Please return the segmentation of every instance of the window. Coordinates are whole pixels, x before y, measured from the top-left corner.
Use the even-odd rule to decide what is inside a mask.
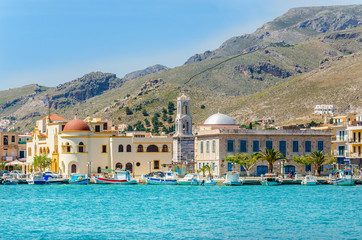
[[[293,141],[293,152],[299,152],[298,145],[298,141]]]
[[[160,161],[158,160],[154,160],[154,169],[160,169]]]
[[[227,166],[227,170],[230,171],[232,171],[232,163],[228,162]]]
[[[272,141],[266,141],[266,148],[268,149],[272,149],[273,148],[273,144]]]
[[[305,164],[305,171],[307,172],[311,171],[311,165],[309,164]]]
[[[25,158],[25,151],[20,151],[20,156],[18,157],[22,158]]]
[[[240,171],[246,171],[244,167],[242,166],[244,165],[240,165]]]
[[[259,141],[253,141],[253,152],[259,152]]]
[[[102,145],[102,153],[107,153],[107,145]]]
[[[324,165],[321,165],[321,172],[325,171],[324,170]]]
[[[12,136],[11,141],[14,142],[15,142],[15,136]]]
[[[201,141],[200,144],[200,153],[203,153],[203,141]]]
[[[324,150],[323,141],[318,141],[318,151],[323,151]]]
[[[124,150],[123,149],[123,145],[121,143],[118,147],[118,152],[123,152]]]
[[[212,153],[215,153],[216,149],[216,143],[214,139],[212,142]]]
[[[279,150],[285,157],[286,155],[286,141],[279,141]]]
[[[215,163],[212,163],[212,168],[214,171],[215,167]]]
[[[97,169],[97,173],[101,173],[101,167],[98,167]]]
[[[339,156],[344,156],[345,148],[344,146],[339,146],[338,148],[338,152]]]
[[[137,150],[137,152],[143,152],[143,145],[138,145]]]
[[[209,147],[210,149],[209,142],[209,141],[206,141],[206,153],[209,153]]]
[[[167,145],[163,145],[162,150],[162,152],[168,152],[168,146]]]
[[[240,152],[247,152],[247,141],[245,140],[241,140],[240,143]]]
[[[127,149],[127,152],[131,152],[131,145],[127,145],[126,149],[127,147],[126,151]]]
[[[307,153],[311,152],[311,141],[305,141],[305,152]]]
[[[234,152],[234,140],[227,140],[227,152]]]
[[[69,143],[70,142],[66,142],[65,147],[66,145],[66,151],[67,153],[71,152],[71,147]]]
[[[118,164],[117,162],[115,166],[116,168],[117,169],[122,169],[122,164],[118,162]]]
[[[199,163],[199,169],[201,169],[201,163]]]
[[[77,168],[76,164],[72,164],[71,167],[71,173],[76,173],[77,172]]]
[[[139,162],[137,162],[136,165],[138,167],[140,167],[141,163]]]
[[[130,172],[133,172],[133,168],[132,163],[131,164],[130,162],[126,164],[126,170]]]
[[[95,127],[95,132],[100,132],[100,127],[101,126],[97,125]]]
[[[79,152],[83,153],[84,151],[84,143],[82,142],[80,142],[78,146],[78,152]]]
[[[32,155],[32,151],[30,150],[32,150],[29,146],[28,151],[28,156],[31,156]]]
[[[8,145],[8,136],[4,136],[3,139],[4,145]]]
[[[155,145],[151,145],[147,147],[147,152],[159,152],[159,148]]]

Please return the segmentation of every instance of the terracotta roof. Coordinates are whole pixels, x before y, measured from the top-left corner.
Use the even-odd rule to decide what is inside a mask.
[[[50,119],[54,121],[67,121],[67,119],[61,117],[55,114],[50,114]],[[43,118],[39,120],[45,120],[48,116],[48,115]]]
[[[69,121],[65,126],[63,130],[64,131],[90,131],[90,129],[87,123],[82,120],[78,119],[74,119],[74,120]]]

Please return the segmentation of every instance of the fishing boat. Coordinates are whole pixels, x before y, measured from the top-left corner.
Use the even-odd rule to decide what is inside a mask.
[[[90,178],[88,178],[88,175],[82,175],[74,174],[72,175],[71,175],[69,180],[69,184],[85,185],[89,184],[90,180]]]
[[[200,185],[202,181],[200,181],[200,175],[198,174],[188,174],[183,178],[178,181],[179,186],[180,185]]]
[[[331,179],[329,182],[331,184],[338,186],[351,186],[355,184],[355,180],[356,179],[352,178],[352,173],[350,168],[346,168],[346,169],[336,171],[334,175],[337,177]]]
[[[282,182],[282,180],[276,175],[271,173],[267,173],[267,175],[266,173],[264,177],[262,174],[261,178],[260,183],[261,181],[261,185],[266,186],[276,186],[281,184]]]
[[[315,185],[317,184],[317,180],[316,180],[315,176],[311,175],[306,175],[302,181],[301,184],[304,185]]]
[[[224,183],[227,186],[239,186],[243,185],[243,181],[239,179],[240,177],[239,172],[233,172],[231,173],[227,173],[226,176]]]
[[[178,176],[176,172],[171,172],[163,171],[165,172],[160,171],[158,172],[152,172],[148,174],[145,176],[147,180],[147,184],[154,184],[159,185],[157,184],[170,185],[177,185],[177,176]]]
[[[4,178],[2,182],[2,184],[7,185],[16,185],[18,184],[18,180],[14,178],[11,176],[8,176],[4,177]]]
[[[44,178],[43,173],[32,173],[27,180],[28,184],[35,185],[43,185],[47,184],[47,182]]]
[[[55,176],[51,175],[43,174],[43,176],[44,180],[48,183],[46,184],[66,184],[70,181],[67,179],[59,178]]]
[[[103,175],[95,176],[94,174],[93,179],[96,184],[137,184],[137,181],[135,180],[131,180],[131,177],[129,172],[128,171],[120,170],[121,169],[111,170],[107,169],[108,171],[113,172],[115,172],[112,174],[106,173]]]
[[[217,182],[210,177],[210,178],[205,179],[207,180],[202,180],[200,185],[207,186],[212,186],[217,184]]]

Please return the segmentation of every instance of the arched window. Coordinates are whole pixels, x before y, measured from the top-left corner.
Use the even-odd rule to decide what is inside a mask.
[[[123,149],[123,145],[121,143],[118,147],[118,152],[123,152],[124,150]]]
[[[157,146],[155,145],[151,145],[147,147],[147,152],[159,152],[159,150]]]
[[[122,169],[122,164],[118,162],[117,164],[116,162],[115,168],[118,169]]]
[[[106,166],[105,169],[108,169],[108,166]]]
[[[167,145],[163,145],[162,150],[162,152],[168,152],[168,146]]]
[[[69,152],[67,153],[71,152],[71,147],[69,143],[70,142],[66,142],[65,146],[66,144],[66,152]]]
[[[80,142],[78,148],[78,152],[84,152],[84,146],[83,148],[84,144],[83,142]]]
[[[132,169],[132,163],[127,163],[126,166],[126,170],[132,172],[133,172]]]
[[[47,148],[47,154],[51,153],[50,152],[50,150],[48,146]]]
[[[127,145],[127,152],[131,152],[132,150],[131,145]]]
[[[42,154],[42,148],[40,146],[39,152],[40,150],[40,154]]]
[[[101,173],[101,167],[98,167],[97,169],[97,173]]]
[[[76,164],[72,164],[71,167],[71,173],[76,173],[77,172],[77,168]]]
[[[143,145],[138,145],[137,152],[143,152]]]

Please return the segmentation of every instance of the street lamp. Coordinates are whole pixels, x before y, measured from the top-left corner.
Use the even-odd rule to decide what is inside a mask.
[[[92,162],[90,161],[89,160],[87,164],[88,170],[88,176],[92,175],[91,174],[91,166]]]

